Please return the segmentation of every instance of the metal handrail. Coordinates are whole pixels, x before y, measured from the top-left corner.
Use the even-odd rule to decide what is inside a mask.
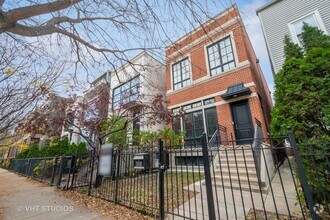
[[[219,131],[218,128],[216,130],[209,141],[208,144],[209,147],[213,145],[211,144],[214,144],[216,139],[216,135],[217,136]]]

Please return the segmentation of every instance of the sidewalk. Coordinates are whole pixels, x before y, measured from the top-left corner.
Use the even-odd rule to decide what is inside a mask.
[[[71,200],[60,196],[59,192],[56,192],[54,187],[50,187],[42,183],[37,182],[15,174],[0,168],[0,220],[1,220],[1,208],[3,211],[3,220],[26,220],[30,219],[37,220],[53,220],[62,219],[60,220],[69,219],[77,220],[88,219],[110,219],[110,217],[103,216],[99,213],[93,212],[83,207],[79,207]]]

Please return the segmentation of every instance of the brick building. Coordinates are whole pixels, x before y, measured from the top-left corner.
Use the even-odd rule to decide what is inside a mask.
[[[209,140],[219,127],[226,130],[229,139],[241,139],[253,138],[257,120],[261,122],[263,137],[268,136],[268,125],[270,121],[270,110],[272,103],[269,90],[254,51],[236,5],[233,5],[196,29],[182,37],[166,48],[166,94],[169,102],[168,108],[172,110],[174,116],[171,126],[173,130],[184,130],[186,134],[185,144],[198,144],[198,140],[201,134],[205,131]],[[249,142],[243,140],[238,143],[244,143]],[[176,114],[183,111],[184,115]]]

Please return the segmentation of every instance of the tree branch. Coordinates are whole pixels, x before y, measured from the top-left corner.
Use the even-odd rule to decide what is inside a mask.
[[[85,21],[89,21],[104,20],[108,20],[113,21],[116,19],[114,18],[120,17],[119,14],[118,16],[110,17],[94,17],[76,18],[76,19],[65,16],[57,17],[55,17],[51,19],[46,23],[48,24],[52,24],[52,25],[56,24],[65,23],[81,23]]]
[[[10,10],[7,12],[3,13],[8,23],[14,23],[18,21],[40,15],[47,14],[65,9],[69,7],[82,1],[83,0],[57,0],[55,1],[43,4],[39,4],[31,6],[22,7]]]
[[[96,47],[91,44],[85,40],[74,34],[63,29],[59,28],[54,25],[38,26],[32,26],[32,27],[19,24],[14,24],[13,27],[9,28],[7,31],[11,33],[21,35],[21,36],[34,37],[53,34],[58,33],[68,37],[78,42],[95,51],[100,52],[120,53],[124,53],[130,51],[141,50],[145,50],[148,48],[134,48],[122,50],[113,50],[105,48],[102,48]],[[153,48],[149,48],[147,49],[151,49]]]

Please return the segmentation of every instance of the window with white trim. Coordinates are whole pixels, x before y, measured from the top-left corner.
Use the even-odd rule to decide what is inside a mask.
[[[190,80],[190,70],[188,57],[172,65],[173,81],[173,90],[176,90],[185,87],[185,86],[190,85],[191,81]]]
[[[289,24],[289,28],[294,42],[300,44],[298,45],[302,45],[301,38],[302,31],[304,23],[308,24],[309,26],[316,27],[326,33],[326,30],[323,23],[319,13],[320,12],[316,11],[303,17],[290,23]]]
[[[208,57],[209,67],[211,76],[213,76],[229,70],[235,68],[235,60],[234,56],[233,49],[230,37],[226,37],[226,38],[219,41],[207,47],[207,51]]]

